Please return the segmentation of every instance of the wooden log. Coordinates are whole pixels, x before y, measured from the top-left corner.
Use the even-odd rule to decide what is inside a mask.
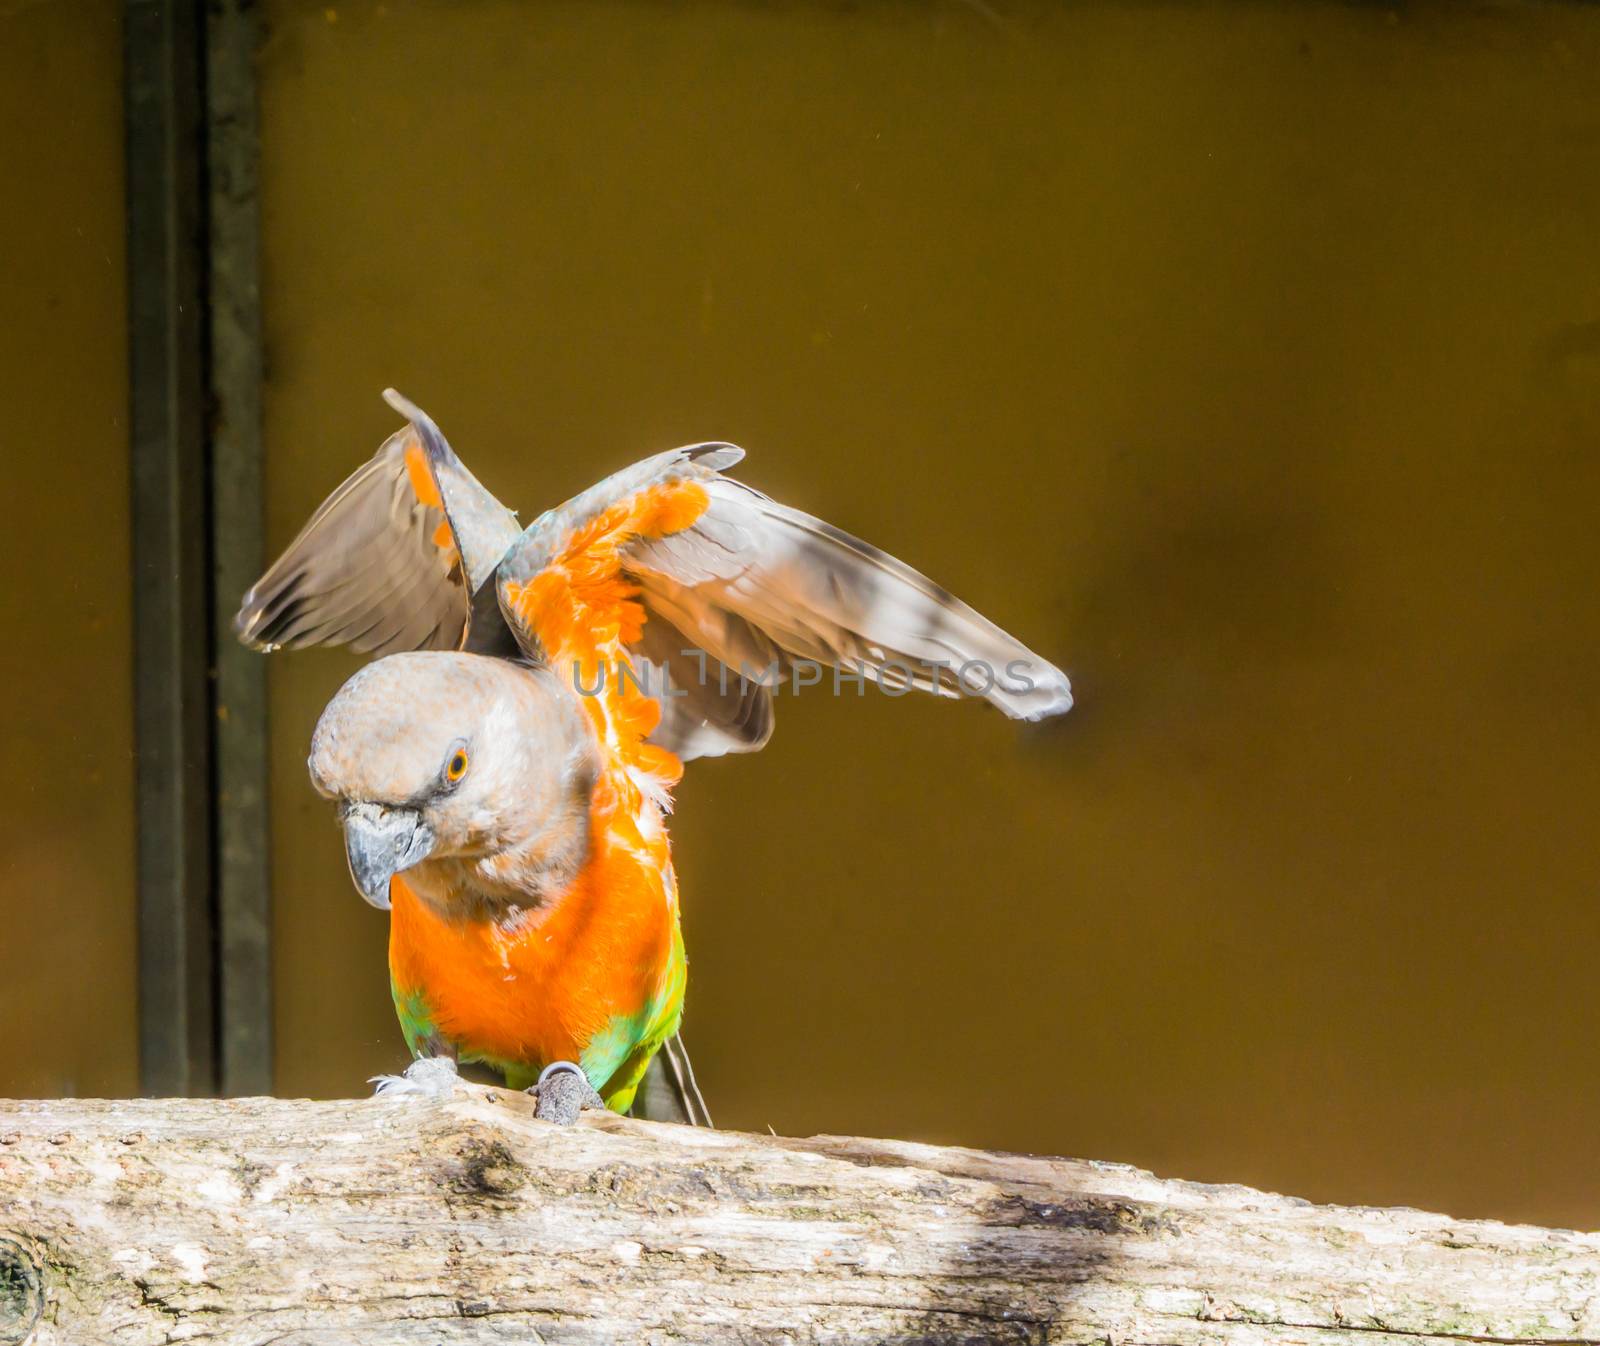
[[[139,1100],[0,1103],[0,1343],[127,1346],[188,1341],[314,1346],[345,1343],[991,1342],[1368,1346],[1378,1343],[1600,1342],[1600,1236],[1448,1218],[1409,1210],[1325,1207],[1236,1187],[1165,1181],[1125,1166],[851,1138],[788,1139],[658,1125],[590,1113],[568,1129],[535,1120],[526,1097],[465,1083],[446,1101]]]

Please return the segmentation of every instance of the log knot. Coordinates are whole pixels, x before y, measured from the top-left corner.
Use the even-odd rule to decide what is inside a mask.
[[[458,1195],[473,1198],[497,1198],[511,1195],[526,1185],[529,1179],[528,1171],[501,1139],[474,1130],[464,1138],[456,1150],[449,1174],[449,1188]]]
[[[1128,1202],[1087,1198],[1046,1202],[1017,1196],[1002,1204],[1007,1222],[1023,1227],[1048,1228],[1102,1235],[1150,1237],[1179,1233],[1177,1223],[1170,1215]]]
[[[0,1237],[0,1346],[18,1346],[28,1338],[42,1313],[44,1301],[42,1276],[38,1263],[25,1247],[7,1238]]]

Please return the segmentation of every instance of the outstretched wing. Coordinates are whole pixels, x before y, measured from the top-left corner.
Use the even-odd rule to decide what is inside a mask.
[[[1036,720],[1067,711],[1073,705],[1068,676],[962,601],[903,562],[821,520],[783,505],[739,482],[720,477],[706,484],[707,506],[691,527],[660,537],[639,540],[629,551],[625,567],[640,587],[645,607],[663,614],[711,656],[735,668],[760,655],[762,642],[776,648],[783,673],[799,660],[858,673],[891,687],[914,687],[941,695],[985,699],[1013,718]]]
[[[984,698],[1015,718],[1039,719],[1072,706],[1068,677],[968,606],[896,558],[720,474],[744,455],[732,445],[713,443],[664,453],[620,472],[533,523],[502,563],[499,572],[500,607],[524,652],[552,664],[588,696],[603,734],[615,750],[647,736],[649,747],[677,759],[759,749],[773,729],[769,685],[801,660],[939,694]],[[674,674],[670,695],[647,675],[669,666]],[[640,765],[674,779],[676,763],[650,759]],[[639,676],[632,687],[618,671],[625,665]]]
[[[461,648],[472,624],[472,598],[520,532],[515,517],[469,474],[427,415],[390,389],[384,398],[410,421],[325,501],[291,545],[245,596],[234,625],[242,641],[261,649],[346,644],[358,652],[381,655],[404,650]]]

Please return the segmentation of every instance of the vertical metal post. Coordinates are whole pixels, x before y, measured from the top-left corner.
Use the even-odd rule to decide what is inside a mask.
[[[190,0],[128,0],[124,10],[131,474],[132,478],[135,696],[137,781],[141,1087],[155,1094],[210,1093],[216,1081],[213,921],[211,891],[211,701],[208,679],[207,489],[204,420],[201,80],[199,11]]]
[[[154,1094],[269,1093],[272,1067],[265,666],[233,639],[230,620],[238,599],[262,568],[261,350],[258,273],[256,15],[250,0],[127,0],[124,10],[136,729],[138,759],[140,1051],[142,1088]]]
[[[212,0],[207,17],[206,124],[209,212],[209,269],[212,555],[215,710],[216,889],[220,972],[218,1018],[221,1091],[229,1095],[269,1093],[272,1086],[272,1026],[266,660],[234,639],[230,621],[242,595],[264,569],[258,165],[259,127],[255,60],[258,29],[254,0]]]

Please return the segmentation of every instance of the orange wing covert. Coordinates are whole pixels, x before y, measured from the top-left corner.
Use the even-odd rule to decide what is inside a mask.
[[[408,437],[404,451],[404,461],[411,488],[421,505],[440,512],[441,518],[432,535],[433,544],[442,552],[448,565],[455,566],[459,564],[460,555],[453,530],[445,510],[443,498],[428,462],[426,453],[414,428],[404,432]]]
[[[663,537],[694,525],[710,504],[705,486],[691,478],[654,483],[612,504],[575,527],[544,567],[525,581],[506,580],[502,592],[505,605],[538,641],[552,667],[578,690],[606,750],[608,786],[627,797],[639,790],[665,809],[670,791],[682,775],[682,764],[673,753],[644,741],[660,721],[660,706],[636,678],[627,647],[639,641],[647,616],[637,588],[623,573],[621,550],[634,539]],[[619,809],[619,816],[640,818],[637,806]]]

